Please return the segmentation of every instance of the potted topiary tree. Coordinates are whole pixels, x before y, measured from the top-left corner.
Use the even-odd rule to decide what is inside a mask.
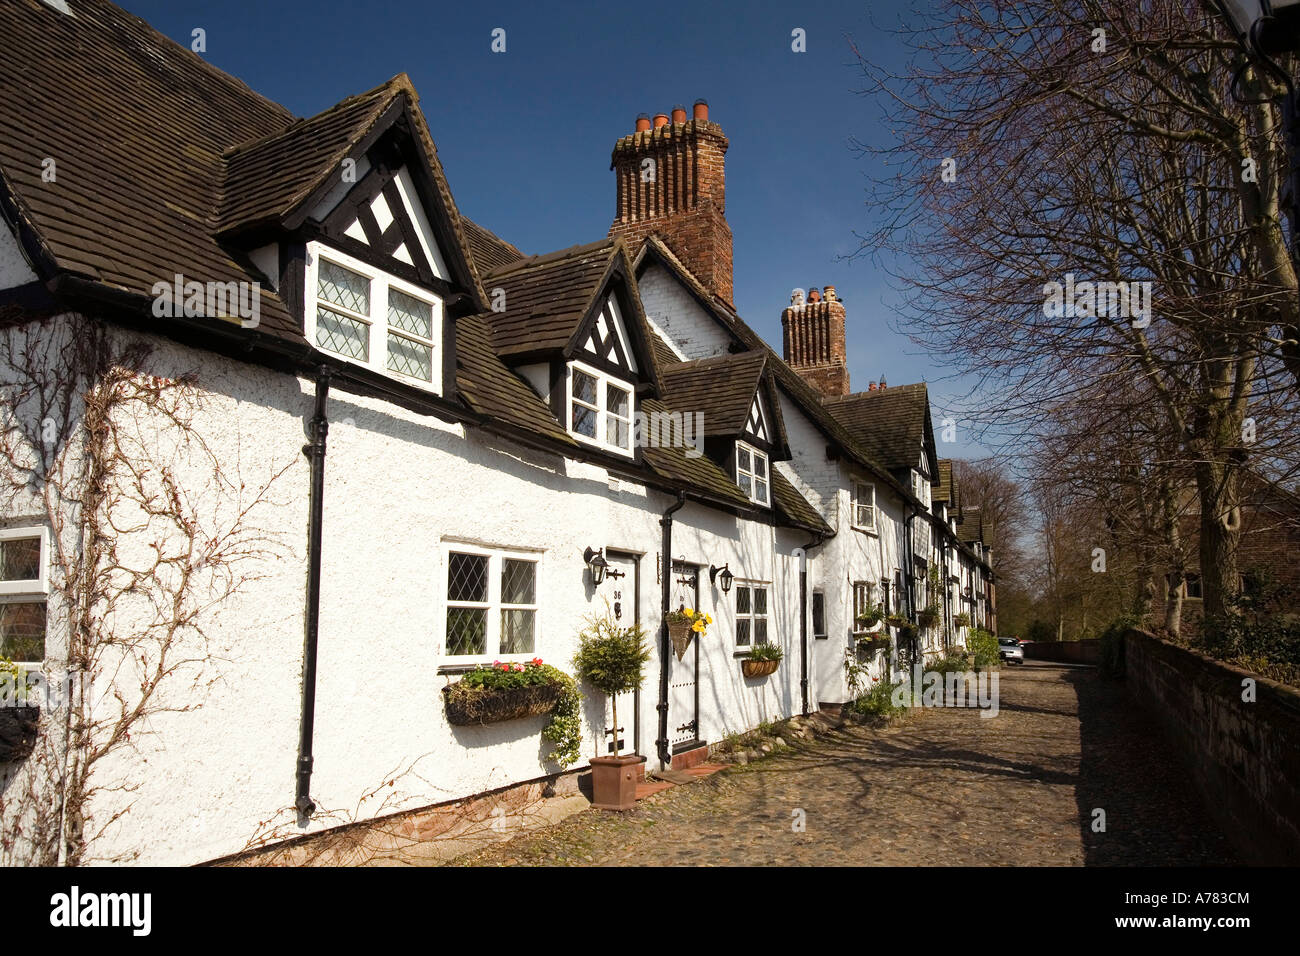
[[[606,615],[590,619],[579,637],[579,650],[574,659],[575,674],[581,679],[611,699],[613,727],[617,728],[617,695],[634,690],[642,683],[644,667],[651,655],[641,625],[622,627]],[[634,754],[624,756],[619,753],[619,739],[616,731],[613,755],[592,757],[593,806],[600,809],[627,810],[635,806],[635,792],[639,766],[647,758]]]

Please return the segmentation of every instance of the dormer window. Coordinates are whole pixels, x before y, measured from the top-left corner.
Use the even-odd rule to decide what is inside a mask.
[[[306,309],[306,330],[309,339],[325,352],[432,390],[442,389],[438,342],[442,327],[442,302],[437,296],[346,255],[313,243],[308,248],[307,287],[311,294]]]
[[[574,361],[569,363],[568,389],[569,431],[576,439],[628,456],[632,456],[632,426],[634,411],[634,395],[630,384],[584,363]]]
[[[736,476],[737,484],[750,500],[758,504],[766,506],[770,505],[769,486],[769,460],[765,453],[743,442],[738,441],[736,447]]]

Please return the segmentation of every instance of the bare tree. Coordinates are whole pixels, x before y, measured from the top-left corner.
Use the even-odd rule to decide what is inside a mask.
[[[1281,172],[1286,166],[1272,79],[1244,70],[1241,86],[1254,100],[1238,103],[1228,91],[1239,54],[1214,10],[1201,0],[955,0],[927,19],[898,31],[916,54],[910,72],[897,76],[861,58],[870,88],[901,141],[882,148],[892,172],[874,183],[877,220],[863,248],[901,253],[909,304],[902,324],[919,344],[943,353],[956,370],[977,376],[976,399],[993,434],[1042,436],[1086,407],[1129,417],[1166,434],[1195,479],[1200,513],[1199,547],[1207,616],[1221,614],[1239,591],[1240,476],[1252,454],[1291,455],[1294,387],[1283,363],[1298,371],[1296,279],[1279,221]],[[1266,453],[1246,442],[1247,420],[1268,421],[1275,443]]]

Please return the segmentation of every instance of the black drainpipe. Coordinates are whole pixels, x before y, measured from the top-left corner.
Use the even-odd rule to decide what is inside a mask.
[[[313,744],[319,617],[324,472],[328,426],[326,408],[331,372],[321,365],[316,378],[315,410],[309,426],[309,443],[303,447],[303,453],[311,460],[311,477],[309,506],[308,579],[307,583],[301,723],[297,767],[296,807],[301,818],[309,817],[316,807],[309,794],[313,764]]]
[[[808,649],[808,598],[807,575],[807,551],[822,544],[828,536],[819,531],[812,540],[800,549],[801,631],[801,687],[802,715],[807,716],[809,712]]]
[[[670,611],[672,564],[671,554],[673,514],[685,505],[685,492],[679,492],[676,502],[665,511],[660,521],[662,530],[661,593],[661,626],[660,631],[661,669],[658,706],[659,723],[659,736],[656,742],[661,771],[671,766],[671,755],[669,747],[668,720],[669,675],[671,647],[667,618]]]

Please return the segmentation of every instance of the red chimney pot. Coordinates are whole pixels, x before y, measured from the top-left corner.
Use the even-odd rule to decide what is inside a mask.
[[[635,126],[636,132],[641,132],[651,130],[651,123],[649,115],[645,113],[642,113],[637,116]]]
[[[686,120],[686,115],[685,106],[678,104],[673,106],[671,113],[671,119],[674,124],[684,123]]]
[[[813,287],[808,294],[808,298],[810,302],[816,302],[821,301],[822,296],[819,290]]]
[[[698,121],[708,121],[709,117],[709,107],[707,101],[701,98],[695,101],[693,107],[693,118]]]
[[[669,120],[668,116],[662,113],[654,115],[653,126],[656,129],[668,124]]]

